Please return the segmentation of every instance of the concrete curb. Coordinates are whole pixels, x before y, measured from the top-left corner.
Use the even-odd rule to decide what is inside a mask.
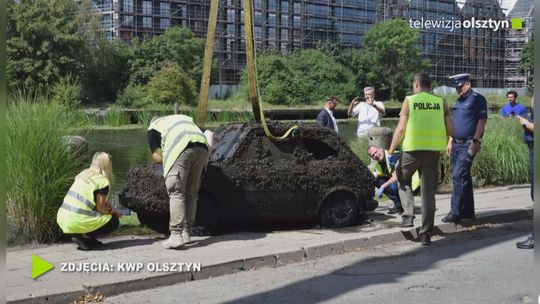
[[[408,240],[412,240],[418,237],[418,227],[406,230],[396,231],[371,237],[361,237],[344,241],[340,241],[309,246],[284,252],[277,252],[262,256],[234,260],[222,263],[203,266],[200,272],[188,272],[159,274],[121,282],[104,282],[98,285],[84,287],[77,290],[72,289],[49,294],[36,295],[32,297],[22,298],[8,301],[8,303],[26,304],[43,303],[67,303],[89,292],[94,293],[99,292],[108,297],[124,293],[172,285],[183,282],[206,279],[242,271],[265,267],[276,267],[291,263],[295,263],[348,252],[352,252],[367,248]],[[487,224],[505,223],[532,218],[533,214],[533,209],[522,209],[499,213],[488,214],[478,218],[474,221],[464,222],[458,225],[454,224],[441,223],[435,226],[435,235],[469,231],[471,226]]]

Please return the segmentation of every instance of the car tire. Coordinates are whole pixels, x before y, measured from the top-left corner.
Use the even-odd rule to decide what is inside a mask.
[[[219,225],[219,218],[220,220],[219,210],[218,206],[215,200],[210,197],[206,195],[199,195],[197,206],[197,209],[195,223],[192,230],[194,235],[202,236],[215,234]]]
[[[355,201],[354,196],[343,193],[337,193],[339,194],[330,195],[321,206],[319,214],[320,220],[320,224],[325,227],[332,228],[346,227],[355,224],[358,218],[358,206]]]

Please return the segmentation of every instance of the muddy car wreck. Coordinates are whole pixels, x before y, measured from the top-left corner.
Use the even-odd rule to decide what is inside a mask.
[[[376,201],[372,201],[374,194],[374,181],[372,173],[356,156],[345,142],[333,131],[310,124],[301,126],[299,135],[284,141],[273,141],[266,136],[260,123],[245,123],[241,124],[224,125],[215,130],[215,146],[201,184],[196,220],[199,227],[204,229],[206,233],[214,233],[220,224],[234,222],[318,220],[321,225],[327,227],[343,227],[355,224],[363,215],[365,211],[375,209],[377,205]],[[120,203],[136,212],[141,223],[160,233],[168,233],[169,207],[161,166],[155,165],[141,165],[130,170],[125,187],[120,194]],[[275,123],[268,125],[273,134],[283,134],[292,124]]]

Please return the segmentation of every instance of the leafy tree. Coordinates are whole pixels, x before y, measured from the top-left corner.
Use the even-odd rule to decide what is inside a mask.
[[[177,102],[180,104],[193,104],[195,101],[195,91],[193,82],[177,63],[171,62],[167,62],[163,67],[156,75],[152,77],[148,84],[148,95],[151,101],[160,103],[171,104]]]
[[[81,92],[80,84],[78,80],[72,76],[68,74],[60,79],[54,86],[52,90],[52,101],[65,107],[73,109],[80,106],[81,101],[80,90]]]
[[[81,65],[79,60],[84,44],[83,38],[79,35],[80,23],[77,12],[79,8],[77,2],[72,0],[7,0],[7,75],[10,90],[18,89],[23,91],[44,92],[61,77],[68,74],[78,75]]]
[[[90,44],[87,50],[85,62],[85,66],[82,77],[86,95],[94,99],[98,99],[108,101],[112,101],[116,99],[118,93],[125,88],[129,79],[129,49],[127,44],[117,40],[111,41],[100,39]]]
[[[388,97],[402,101],[410,89],[412,80],[415,73],[429,69],[429,60],[423,59],[421,55],[421,51],[418,47],[419,39],[419,31],[410,28],[405,20],[394,19],[374,25],[366,34],[364,38],[365,44],[362,52],[356,51],[349,51],[347,60],[356,76],[361,87],[370,86],[374,86],[380,99]]]
[[[144,108],[151,104],[149,99],[147,90],[146,86],[144,86],[133,84],[129,84],[118,96],[116,103],[121,106],[126,107]]]
[[[528,79],[528,90],[531,94],[534,89],[534,83],[533,79],[534,71],[534,35],[531,35],[531,38],[523,45],[523,49],[520,58],[520,62],[518,66],[518,72],[527,75]]]
[[[180,66],[187,74],[192,79],[196,81],[195,85],[199,87],[202,72],[204,56],[205,40],[201,38],[197,38],[188,28],[171,27],[162,35],[157,35],[142,41],[134,40],[132,44],[132,49],[130,62],[131,76],[130,82],[144,85],[163,67],[166,62],[173,62]],[[217,71],[214,67],[213,71]]]
[[[352,97],[356,89],[352,72],[344,66],[338,63],[330,56],[318,50],[304,50],[287,56],[278,54],[260,55],[257,60],[258,79],[262,99],[267,102],[277,104],[322,103],[326,96],[333,95],[345,100]],[[243,73],[243,87],[247,87],[247,78]]]

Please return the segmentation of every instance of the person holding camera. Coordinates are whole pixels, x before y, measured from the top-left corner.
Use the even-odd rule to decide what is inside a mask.
[[[381,115],[382,117],[386,114],[383,102],[375,101],[375,91],[374,87],[370,86],[364,88],[364,92],[365,102],[361,101],[359,96],[356,97],[352,100],[348,109],[348,117],[358,117],[358,122],[357,137],[366,137],[369,129],[375,126],[380,126]]]

